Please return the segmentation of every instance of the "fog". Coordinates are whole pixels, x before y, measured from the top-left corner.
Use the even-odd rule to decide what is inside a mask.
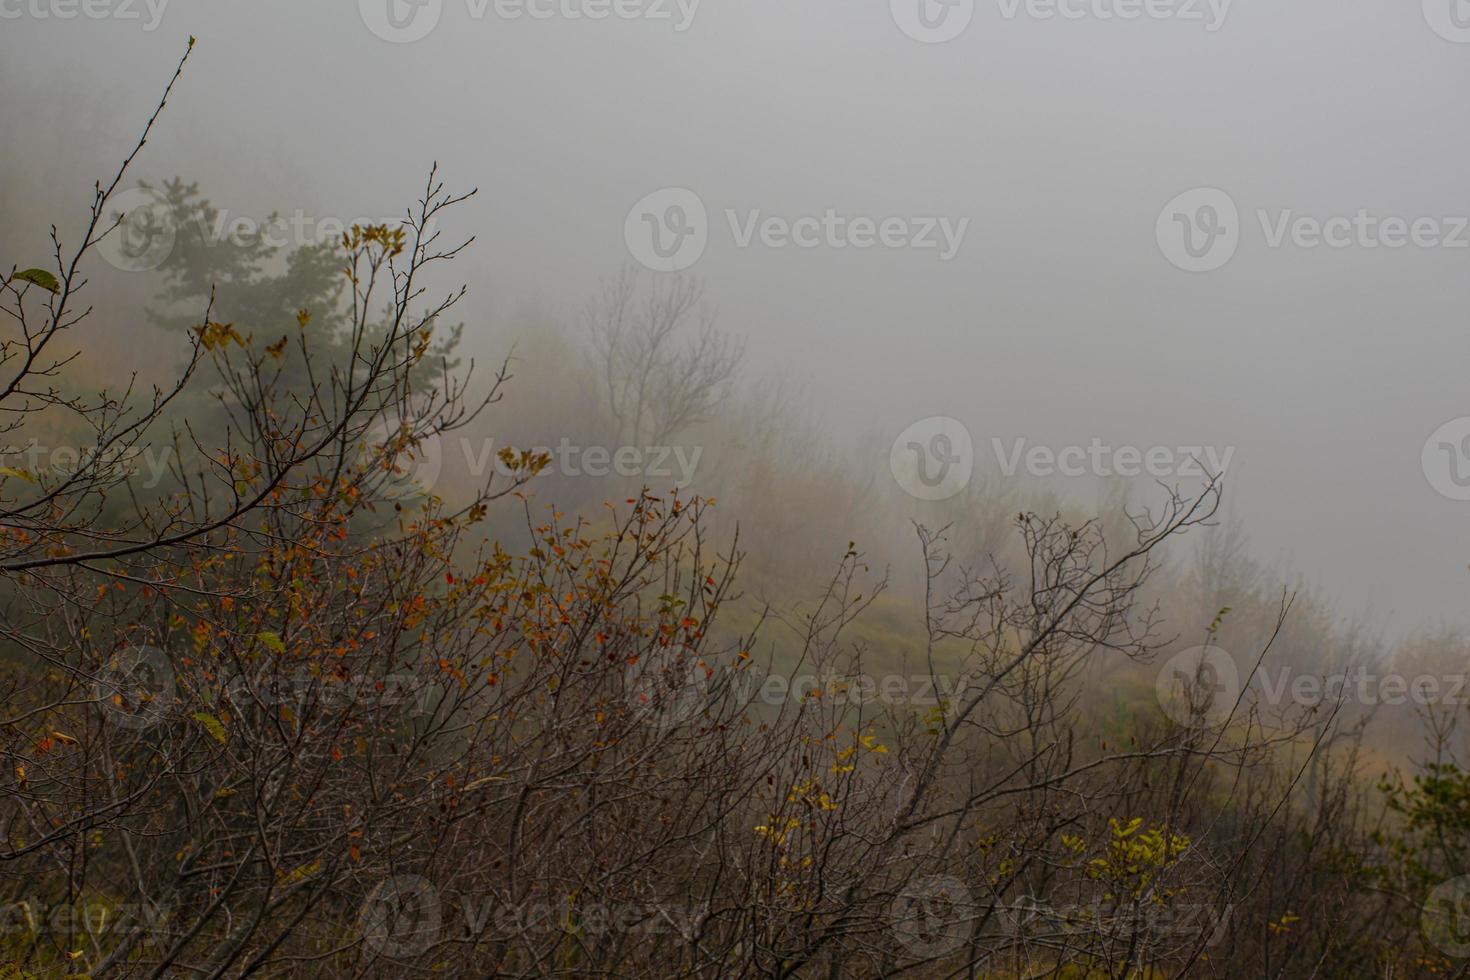
[[[251,0],[0,0],[0,979],[212,977],[1277,977],[1465,976],[1470,962],[1470,266],[1469,0],[1358,4],[1312,0]]]
[[[1470,39],[1441,4],[1236,3],[978,3],[958,37],[930,44],[914,11],[882,2],[565,4],[395,4],[421,38],[401,44],[372,2],[112,5],[0,0],[5,243],[44,250],[47,222],[75,228],[95,180],[111,174],[150,112],[189,35],[200,47],[135,172],[145,180],[184,176],[233,216],[300,212],[317,219],[393,214],[419,194],[433,160],[451,187],[480,189],[452,221],[478,241],[454,269],[471,287],[464,350],[486,359],[505,354],[489,323],[527,307],[570,322],[602,282],[639,257],[636,231],[689,197],[659,197],[629,220],[636,203],[669,187],[691,190],[703,208],[704,253],[683,271],[702,280],[721,327],[747,344],[746,378],[783,375],[830,435],[886,480],[892,439],[924,418],[956,418],[973,438],[976,470],[998,474],[1017,447],[1157,447],[1229,455],[1226,504],[1245,523],[1256,556],[1320,587],[1348,615],[1366,614],[1393,636],[1463,622],[1470,529],[1448,468],[1458,429],[1425,448],[1432,432],[1468,414],[1470,201],[1463,184],[1470,139],[1461,104],[1470,76]],[[1166,244],[1180,214],[1204,235],[1203,197],[1174,198],[1200,187],[1223,190],[1239,216],[1221,215],[1229,261],[1210,271],[1188,271],[1189,254]],[[103,343],[158,352],[166,340],[125,319]],[[1021,475],[1062,494],[1093,494],[1093,476]],[[953,30],[972,12],[964,1],[925,10]],[[1294,221],[1340,217],[1331,246]]]

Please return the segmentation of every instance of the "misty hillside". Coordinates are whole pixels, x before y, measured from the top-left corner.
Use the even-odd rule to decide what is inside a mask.
[[[1470,426],[1465,143],[1456,98],[1470,79],[1470,7],[1457,0],[1376,8],[1199,0],[910,0],[713,5],[697,0],[405,0],[186,7],[163,0],[0,0],[0,819],[0,979],[337,977],[1196,978],[1470,977]]]

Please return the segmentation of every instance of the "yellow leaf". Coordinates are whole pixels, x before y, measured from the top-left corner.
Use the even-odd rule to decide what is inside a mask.
[[[244,341],[231,324],[223,324],[211,321],[193,329],[198,336],[206,350],[213,350],[230,342],[235,342],[238,346],[245,347]]]
[[[288,874],[284,876],[283,881],[287,883],[294,883],[305,879],[315,874],[320,868],[322,863],[320,857],[312,862],[298,866]]]
[[[212,737],[222,744],[227,744],[227,735],[223,725],[217,717],[205,712],[196,712],[191,717],[202,724]]]

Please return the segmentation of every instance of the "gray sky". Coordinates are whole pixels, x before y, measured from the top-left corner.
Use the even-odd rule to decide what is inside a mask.
[[[1261,557],[1284,560],[1351,610],[1372,609],[1392,632],[1463,620],[1470,552],[1470,502],[1460,501],[1448,468],[1463,433],[1451,428],[1422,455],[1431,432],[1470,413],[1470,239],[1464,94],[1470,87],[1470,2],[1447,0],[1390,4],[1263,0],[1059,0],[1076,17],[1042,16],[1056,4],[986,0],[949,9],[928,0],[927,20],[952,40],[926,43],[917,0],[703,0],[557,0],[514,20],[472,0],[399,11],[418,41],[391,43],[384,0],[258,0],[237,4],[92,0],[91,16],[64,0],[0,0],[0,78],[29,94],[3,109],[10,161],[29,133],[81,134],[38,189],[7,177],[0,203],[64,217],[84,205],[88,179],[103,174],[144,119],[190,33],[202,43],[139,174],[197,178],[211,198],[246,216],[300,207],[318,216],[380,215],[415,196],[432,159],[450,184],[481,189],[458,223],[480,240],[461,272],[484,303],[538,302],[568,315],[631,256],[626,227],[635,202],[666,187],[692,190],[706,211],[707,248],[688,271],[703,278],[724,326],[746,338],[755,370],[787,370],[838,435],[899,431],[929,416],[953,416],[971,433],[981,468],[995,468],[992,439],[1035,446],[1232,447],[1230,495]],[[969,219],[957,249],[853,245],[863,226],[801,231],[815,247],[776,246],[780,229],[740,242],[752,220],[821,217],[830,209],[844,219],[889,220],[894,243]],[[1173,198],[1197,188],[1219,189],[1238,214],[1203,260],[1213,271],[1192,273],[1178,239],[1187,222],[1202,243],[1210,197]],[[1341,215],[1335,246],[1313,244],[1312,225]]]

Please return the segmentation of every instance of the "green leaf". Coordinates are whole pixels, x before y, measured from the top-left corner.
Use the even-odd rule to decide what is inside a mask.
[[[37,483],[36,478],[31,474],[25,471],[7,467],[0,467],[0,476],[12,477],[20,479],[33,484]]]
[[[227,744],[227,735],[223,725],[214,715],[204,712],[196,712],[191,717],[195,720],[200,722],[209,733],[213,737],[222,744]]]
[[[55,275],[45,270],[37,268],[30,268],[16,274],[13,279],[31,283],[54,294],[59,292],[60,285]]]
[[[262,632],[257,635],[257,639],[265,646],[274,653],[281,654],[285,652],[285,647],[283,642],[279,636],[273,632]]]

